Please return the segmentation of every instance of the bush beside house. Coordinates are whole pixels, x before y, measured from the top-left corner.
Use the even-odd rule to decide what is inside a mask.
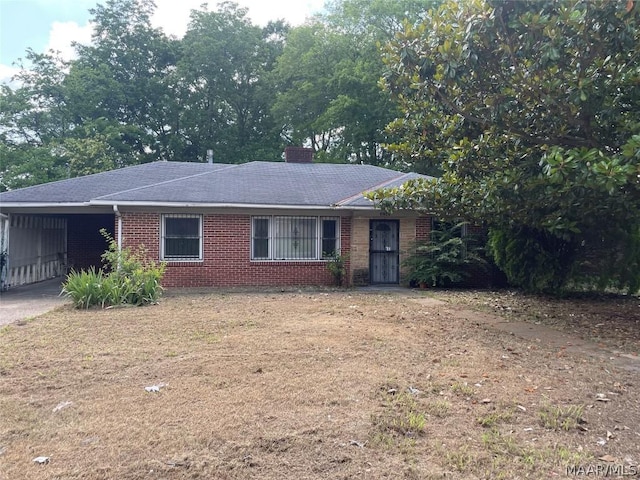
[[[117,243],[104,229],[100,231],[108,243],[108,248],[102,256],[107,270],[91,268],[87,270],[73,271],[68,275],[62,287],[62,293],[70,297],[77,308],[89,308],[93,306],[108,307],[106,306],[129,305],[139,306],[155,303],[162,293],[161,281],[165,270],[165,264],[148,260],[143,246],[134,251],[127,248],[119,249]]]

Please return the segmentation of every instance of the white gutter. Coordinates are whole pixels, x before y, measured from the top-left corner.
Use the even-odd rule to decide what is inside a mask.
[[[13,202],[15,203],[4,202],[1,204],[0,209],[8,208],[15,208],[74,207],[109,206],[114,208],[114,212],[118,212],[117,206],[152,207],[201,208],[230,208],[271,209],[290,209],[307,210],[330,209],[367,210],[374,210],[373,206],[354,206],[341,204],[341,203],[329,205],[298,205],[276,204],[258,204],[236,203],[199,203],[177,202],[157,202],[135,201],[118,201],[92,200],[94,201],[79,203],[51,203]]]
[[[338,205],[300,205],[278,204],[260,204],[238,203],[200,203],[178,202],[159,202],[137,201],[118,201],[117,206],[124,207],[166,207],[189,208],[227,208],[250,209],[289,209],[308,210],[331,209],[335,209],[339,207]],[[113,201],[96,200],[90,202],[90,206],[106,206],[117,205]],[[360,209],[372,209],[372,207],[357,207]]]
[[[1,202],[1,208],[32,207],[38,208],[47,207],[85,207],[90,206],[90,202],[60,202],[56,203],[50,202]]]
[[[113,209],[118,222],[117,246],[119,253],[122,249],[122,216],[118,209],[118,205],[117,204],[113,204]]]

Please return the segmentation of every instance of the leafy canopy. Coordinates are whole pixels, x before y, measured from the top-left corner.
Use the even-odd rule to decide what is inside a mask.
[[[609,279],[638,287],[638,273],[629,275],[629,269],[638,267],[639,258],[629,247],[637,241],[640,220],[640,32],[638,22],[640,6],[634,1],[624,2],[564,0],[473,0],[446,2],[417,27],[408,26],[386,49],[384,58],[387,68],[384,83],[404,113],[388,127],[403,139],[389,147],[406,162],[422,172],[439,174],[436,181],[418,181],[373,195],[386,208],[412,207],[431,210],[441,215],[480,219],[492,228],[544,232],[566,242],[576,255],[574,278],[590,269],[590,273],[608,272]]]

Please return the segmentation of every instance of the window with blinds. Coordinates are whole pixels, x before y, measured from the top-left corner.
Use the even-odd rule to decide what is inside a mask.
[[[263,216],[252,218],[252,250],[251,259],[256,260],[318,260],[327,258],[337,253],[339,249],[339,222],[338,218],[326,217],[294,216]]]

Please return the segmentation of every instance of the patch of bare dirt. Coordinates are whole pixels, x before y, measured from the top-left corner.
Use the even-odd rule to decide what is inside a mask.
[[[526,294],[516,291],[442,290],[433,292],[434,297],[459,306],[464,305],[480,311],[492,313],[511,321],[523,321],[535,325],[545,325],[588,341],[636,356],[640,355],[640,296],[608,295],[588,295],[566,298],[557,298]]]
[[[386,478],[437,479],[510,478],[572,478],[583,469],[608,467],[618,472],[635,472],[640,461],[640,408],[638,374],[621,368],[606,358],[583,356],[575,351],[559,356],[554,348],[492,328],[481,319],[489,315],[410,292],[297,292],[277,293],[227,292],[172,295],[153,307],[82,311],[64,308],[29,322],[0,328],[0,480],[65,478],[262,479]],[[38,456],[49,457],[46,465],[32,462]]]

